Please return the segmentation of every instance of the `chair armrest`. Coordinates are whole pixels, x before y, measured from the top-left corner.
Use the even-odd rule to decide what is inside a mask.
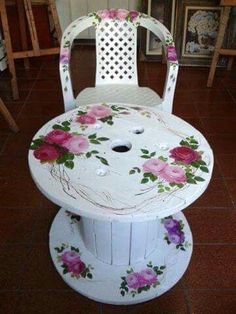
[[[62,36],[61,43],[60,56],[59,67],[64,103],[65,112],[75,108],[75,101],[72,84],[71,78],[70,67],[71,51],[73,44],[74,39],[84,30],[89,27],[93,25],[94,19],[93,17],[84,16],[77,19],[70,24],[65,30]]]

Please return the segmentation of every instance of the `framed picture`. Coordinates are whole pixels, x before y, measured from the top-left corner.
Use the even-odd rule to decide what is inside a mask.
[[[175,0],[148,0],[143,2],[142,11],[155,18],[167,27],[173,35],[174,27],[175,5]],[[162,60],[162,45],[160,39],[153,34],[149,31],[145,30],[142,34],[142,50],[144,55],[147,60]]]
[[[210,65],[212,56],[217,37],[222,9],[217,5],[218,1],[190,1],[182,0],[178,1],[176,27],[176,39],[177,37],[176,45],[179,62],[184,65]]]

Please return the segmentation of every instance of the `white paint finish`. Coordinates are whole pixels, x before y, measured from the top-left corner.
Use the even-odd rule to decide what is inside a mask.
[[[117,265],[127,265],[129,264],[130,254],[130,241],[131,229],[131,225],[130,223],[126,223],[112,222],[112,264]]]
[[[137,262],[143,261],[145,257],[147,239],[148,227],[148,222],[140,222],[136,223],[132,223],[131,230],[131,240],[130,259],[130,263],[128,264],[133,264]]]
[[[56,216],[52,224],[49,236],[50,253],[55,267],[62,278],[71,288],[85,296],[99,302],[113,304],[133,304],[140,303],[158,297],[167,291],[177,283],[183,275],[187,268],[192,254],[192,235],[187,220],[181,212],[172,217],[178,220],[181,219],[184,224],[185,239],[191,245],[186,248],[186,251],[176,250],[174,243],[169,245],[162,238],[159,242],[159,249],[155,251],[145,260],[139,263],[121,266],[107,264],[100,261],[89,252],[85,247],[75,224],[71,225],[71,221],[62,208]],[[158,279],[160,283],[156,288],[152,287],[147,291],[141,293],[137,293],[133,298],[131,293],[122,297],[120,293],[121,277],[127,276],[127,270],[133,267],[134,272],[139,272],[147,268],[147,264],[150,260],[153,266],[160,266],[165,264],[166,268],[163,275],[158,275]],[[79,248],[81,260],[86,264],[86,266],[90,265],[94,268],[90,270],[94,278],[91,279],[79,277],[80,278],[71,277],[71,273],[63,274],[63,269],[62,264],[58,259],[58,255],[63,255],[56,252],[55,247],[61,247],[64,242],[67,246],[68,251],[71,246]],[[158,225],[163,235],[165,231],[163,225]]]
[[[96,247],[97,258],[102,261],[106,263],[111,264],[111,255],[112,257],[111,248],[112,247],[111,240],[111,223],[109,222],[100,221],[96,220],[93,220],[94,227],[94,231]]]
[[[94,231],[94,227],[93,220],[85,217],[81,217],[80,228],[83,241],[85,246],[92,254],[96,256],[96,247]]]
[[[147,238],[145,252],[145,258],[146,258],[156,249],[158,236],[159,232],[158,228],[159,224],[159,221],[157,220],[153,220],[155,221],[150,221],[148,222],[147,233]]]

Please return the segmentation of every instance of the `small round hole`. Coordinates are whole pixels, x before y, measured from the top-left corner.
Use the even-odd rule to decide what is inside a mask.
[[[114,140],[111,145],[111,149],[116,152],[123,153],[129,151],[131,149],[132,145],[129,141],[125,140],[121,140],[117,139],[119,140]]]
[[[136,134],[142,134],[144,132],[144,128],[140,126],[141,127],[137,126],[139,127],[134,127],[132,130],[133,133]]]

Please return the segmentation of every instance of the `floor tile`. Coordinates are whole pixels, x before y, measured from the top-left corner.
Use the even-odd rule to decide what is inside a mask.
[[[37,101],[40,99],[40,101],[44,102],[62,102],[63,100],[62,92],[60,88],[59,90],[54,91],[46,90],[43,91],[39,90],[33,90],[30,94],[26,102],[29,103]]]
[[[25,268],[24,279],[20,285],[20,289],[25,290],[35,290],[33,289],[41,290],[58,289],[63,290],[67,290],[71,289],[63,280],[57,272],[56,268],[55,268],[50,255],[48,245],[48,240],[46,243],[33,246],[30,252],[30,255],[25,264]]]
[[[222,170],[222,175],[226,178],[236,178],[236,154],[219,154],[218,153],[217,158],[221,172]]]
[[[192,313],[197,314],[221,314],[223,313],[232,314],[236,313],[236,291],[228,291],[220,290],[206,291],[202,290],[204,291],[191,291],[189,292],[192,311]]]
[[[184,292],[180,290],[173,291],[168,292],[161,296],[154,299],[141,304],[126,306],[121,306],[103,305],[103,314],[150,314],[169,313],[184,314],[188,313],[188,309],[185,298]]]
[[[42,195],[30,177],[31,176],[25,177],[17,177],[13,178],[13,177],[0,178],[0,193],[1,197],[0,208],[17,208],[21,209],[26,208],[37,208],[42,200]]]
[[[236,179],[226,179],[226,185],[228,189],[229,193],[233,203],[234,203],[235,206],[236,204]]]
[[[23,271],[25,263],[27,260],[29,255],[30,249],[28,246],[22,245],[8,245],[4,246],[0,246],[0,286],[2,290],[14,290],[18,289],[22,281]]]
[[[229,134],[236,133],[236,117],[222,117],[220,118],[201,118],[201,120],[205,129],[207,133],[212,134],[210,133],[217,134],[224,134],[231,133]]]
[[[30,119],[36,117],[43,117],[47,119],[47,121],[59,115],[60,114],[64,113],[64,104],[61,102],[55,102],[57,103],[51,102],[44,103],[38,102],[31,102],[26,104],[23,108],[21,113],[21,117],[29,117]]]
[[[71,291],[57,292],[59,291],[40,291],[38,292],[29,292],[22,294],[19,301],[16,314],[53,314],[77,313],[82,314],[101,314],[99,304],[93,301],[86,298],[75,292]]]
[[[193,118],[197,116],[197,111],[194,103],[190,103],[186,104],[180,102],[180,103],[175,102],[173,106],[173,113],[178,116],[182,118],[188,117]]]
[[[214,118],[231,117],[235,117],[236,115],[236,103],[234,102],[224,102],[220,103],[210,102],[205,103],[203,102],[198,103],[200,104],[196,104],[196,107],[199,114],[199,116],[203,117]],[[220,131],[220,124],[218,127]]]
[[[184,280],[186,285],[188,289],[236,289],[236,245],[195,245],[193,249],[193,254],[191,259],[190,264],[184,276]]]
[[[9,176],[14,177],[29,177],[30,175],[28,163],[28,159],[26,157],[16,156],[12,159],[10,160],[9,156],[3,155],[4,156],[0,156],[0,177],[5,177]],[[10,164],[10,168],[9,166]]]
[[[177,98],[175,98],[177,102],[187,103],[191,102],[200,103],[204,102],[206,103],[210,102],[217,103],[230,102],[234,101],[234,100],[229,93],[225,90],[213,90],[210,89],[206,90],[196,90],[194,91],[190,90],[185,90],[184,94],[182,90],[176,90],[175,97]]]
[[[17,302],[19,297],[19,293],[10,291],[1,292],[0,290],[0,313],[7,314],[14,314],[17,306]]]
[[[22,244],[30,244],[32,241],[32,235],[35,225],[37,215],[37,211],[32,209],[14,208],[10,208],[6,209],[1,207],[0,214],[0,245],[7,244],[15,243]]]
[[[236,213],[235,209],[228,209],[216,208],[212,209],[201,207],[203,208],[196,208],[186,209],[184,212],[189,224],[193,235],[194,243],[230,243],[236,243],[236,233],[233,231],[236,226]]]
[[[214,153],[227,154],[234,154],[236,151],[236,146],[235,135],[234,133],[226,134],[221,133],[223,134],[218,133],[220,134],[210,135],[205,134],[205,136],[209,142],[214,152]]]
[[[208,188],[206,190],[199,199],[198,199],[192,204],[196,207],[231,207],[232,203],[231,199],[224,182],[222,179],[212,179],[209,184]]]

